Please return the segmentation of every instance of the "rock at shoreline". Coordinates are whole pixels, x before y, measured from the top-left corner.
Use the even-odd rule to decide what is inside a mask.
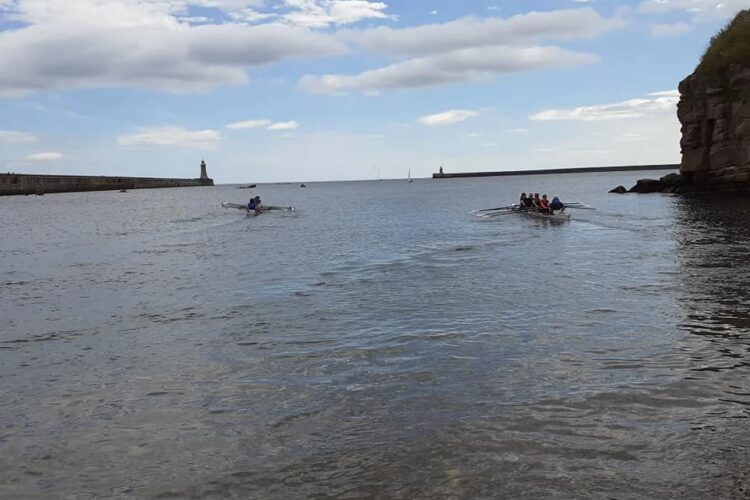
[[[631,188],[628,192],[641,193],[650,193],[659,192],[664,186],[659,180],[651,179],[641,179],[637,181],[636,185]]]
[[[630,190],[626,190],[622,185],[608,192],[622,194],[626,192],[639,193],[653,193],[657,192],[664,193],[681,193],[690,192],[694,190],[693,186],[688,185],[687,181],[682,175],[675,173],[671,173],[659,179],[640,179]]]

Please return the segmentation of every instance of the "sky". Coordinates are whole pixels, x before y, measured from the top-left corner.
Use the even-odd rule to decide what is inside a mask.
[[[441,165],[446,172],[679,163],[680,128],[676,115],[677,83],[692,72],[711,37],[742,8],[750,8],[750,0],[79,0],[0,0],[0,171],[86,175],[197,177],[202,159],[217,183],[320,181],[431,176]]]

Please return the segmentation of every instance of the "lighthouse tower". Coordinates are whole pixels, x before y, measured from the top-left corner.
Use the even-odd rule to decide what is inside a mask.
[[[207,173],[206,164],[204,160],[202,160],[201,163],[201,174],[199,179],[201,184],[201,185],[208,186],[212,186],[214,185],[213,180],[208,177]]]

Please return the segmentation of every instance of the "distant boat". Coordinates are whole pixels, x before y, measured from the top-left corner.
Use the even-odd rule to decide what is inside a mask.
[[[293,206],[275,206],[271,205],[267,206],[263,205],[261,212],[284,210],[282,211],[296,211],[296,208]],[[227,202],[222,202],[221,206],[226,209],[238,209],[247,211],[248,209],[247,205],[243,204]]]
[[[299,186],[302,188],[306,188],[306,186],[304,183]]]
[[[411,178],[410,169],[408,172],[408,182],[411,183],[414,181]]]

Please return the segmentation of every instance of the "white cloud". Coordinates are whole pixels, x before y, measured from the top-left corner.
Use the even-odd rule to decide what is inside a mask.
[[[240,129],[265,128],[267,130],[274,131],[291,130],[299,128],[299,124],[295,121],[277,122],[272,122],[271,120],[263,119],[258,119],[254,120],[250,120],[231,123],[226,125],[226,128],[235,130]]]
[[[212,2],[200,0],[19,0],[10,18],[21,26],[0,32],[0,67],[14,69],[0,73],[0,96],[16,96],[40,90],[103,87],[136,87],[176,92],[205,90],[220,85],[244,84],[248,81],[247,68],[300,57],[309,58],[344,53],[347,47],[329,35],[278,23],[255,26],[233,23],[192,26],[179,20],[186,12],[186,4],[215,5],[227,9],[257,2]]]
[[[476,47],[533,45],[546,40],[566,40],[595,37],[607,31],[623,27],[625,22],[618,18],[604,18],[591,8],[584,8],[543,12],[532,12],[504,19],[496,17],[481,19],[470,17],[444,23],[397,29],[383,26],[371,29],[342,31],[339,36],[355,43],[372,52],[392,54],[402,56],[422,56]]]
[[[269,19],[277,18],[276,14],[268,13],[261,13],[254,9],[248,8],[230,12],[230,16],[233,20],[237,21],[249,23],[255,23]]]
[[[529,118],[537,121],[555,121],[562,120],[585,121],[613,120],[638,118],[653,114],[667,111],[676,112],[676,107],[679,97],[674,91],[651,93],[647,98],[637,98],[611,104],[578,107],[569,109],[551,109],[533,115]]]
[[[679,90],[675,89],[674,90],[662,91],[655,92],[647,94],[648,96],[659,97],[670,97],[679,98],[680,94]]]
[[[678,10],[688,12],[697,20],[721,18],[726,18],[734,16],[737,12],[750,6],[747,0],[643,0],[639,7],[640,11],[648,13],[664,13]]]
[[[226,128],[231,129],[249,129],[254,128],[267,127],[273,123],[269,120],[262,119],[258,120],[250,120],[238,122],[231,123],[226,125]]]
[[[37,153],[31,154],[25,157],[23,161],[30,162],[39,162],[56,161],[61,159],[65,156],[58,152],[41,152]]]
[[[335,25],[353,24],[366,19],[386,19],[392,17],[383,12],[388,8],[386,3],[367,0],[284,0],[284,5],[292,10],[282,16],[285,21],[291,24],[312,28],[324,28]]]
[[[36,142],[38,140],[36,136],[28,133],[9,130],[0,130],[0,144],[15,144]]]
[[[468,119],[473,118],[479,115],[478,111],[468,110],[449,110],[444,112],[425,116],[418,119],[419,122],[428,126],[440,126],[452,124],[464,121]]]
[[[286,122],[278,122],[274,123],[267,127],[268,130],[276,131],[285,130],[291,130],[299,128],[299,124],[295,121],[288,121]]]
[[[214,147],[217,142],[221,139],[221,135],[216,130],[190,130],[179,127],[155,127],[143,128],[135,133],[121,136],[117,138],[117,144],[124,146],[137,146],[142,145],[165,146],[177,146],[198,149],[208,149]]]
[[[599,61],[595,55],[566,50],[558,47],[489,47],[457,50],[436,56],[412,59],[381,68],[354,75],[328,75],[320,76],[306,75],[299,81],[299,87],[310,93],[338,95],[354,90],[366,92],[376,92],[389,89],[406,88],[419,88],[451,83],[481,80],[500,74],[545,68],[570,67]]]
[[[516,129],[511,129],[507,131],[510,133],[526,133],[530,130],[526,128],[514,128]]]
[[[450,22],[398,29],[383,26],[362,30],[342,30],[337,37],[370,52],[390,55],[399,59],[393,64],[355,74],[305,75],[299,82],[299,87],[311,93],[336,95],[354,91],[373,94],[389,89],[416,88],[452,83],[490,79],[500,74],[546,68],[567,67],[599,61],[596,55],[540,44],[548,40],[567,40],[597,36],[603,32],[623,26],[624,22],[618,18],[602,18],[594,9],[584,8],[522,14],[507,19],[492,17],[487,19],[465,18]]]
[[[670,24],[659,24],[652,26],[651,32],[653,37],[663,37],[676,36],[686,32],[690,31],[691,27],[689,24],[681,22]]]

